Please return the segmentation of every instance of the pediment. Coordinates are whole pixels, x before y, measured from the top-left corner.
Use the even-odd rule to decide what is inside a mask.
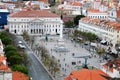
[[[38,19],[34,19],[29,22],[33,23],[38,22],[43,23],[43,20],[36,18]]]

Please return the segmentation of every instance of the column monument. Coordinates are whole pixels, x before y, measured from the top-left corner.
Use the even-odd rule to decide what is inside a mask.
[[[65,47],[64,41],[63,38],[63,28],[61,26],[60,36],[57,43],[58,47]]]
[[[57,44],[55,45],[54,50],[57,52],[68,52],[68,51],[65,46],[65,43],[63,37],[63,27],[61,27],[60,35],[58,41],[57,39]]]

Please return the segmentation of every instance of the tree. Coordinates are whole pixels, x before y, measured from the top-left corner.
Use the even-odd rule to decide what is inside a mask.
[[[8,45],[12,43],[12,40],[8,37],[7,36],[1,39],[3,43],[3,44]]]
[[[7,33],[8,32],[0,32],[0,39],[2,40],[3,44],[7,45],[12,43],[10,38]]]
[[[17,51],[17,50],[14,46],[10,45],[6,45],[8,46],[4,48],[5,54],[9,51]]]
[[[28,71],[26,67],[25,66],[17,65],[13,65],[12,68],[13,71],[19,71],[25,74],[28,74]]]
[[[30,38],[27,32],[25,30],[22,35],[25,41],[30,41]]]
[[[74,39],[77,40],[78,36],[79,37],[81,33],[79,30],[75,30],[73,34]]]
[[[44,46],[40,46],[39,49],[40,54],[41,52],[41,57],[45,57],[45,55],[48,51]]]
[[[0,32],[0,37],[1,39],[7,36],[8,36],[6,32]]]
[[[97,49],[97,54],[98,52],[99,57],[101,57],[101,54],[105,52],[104,48],[101,48],[101,47]]]
[[[27,62],[26,64],[27,60],[27,54],[23,53],[25,52],[19,52],[21,53],[17,53],[23,58],[23,62],[26,66]]]
[[[88,40],[92,41],[96,39],[97,36],[94,34],[90,32],[87,33]]]
[[[84,17],[86,16],[83,15],[77,15],[74,19],[74,24],[77,25],[79,24],[79,20]]]
[[[64,23],[65,27],[69,28],[73,27],[73,21],[70,20]]]
[[[8,62],[10,59],[10,57],[17,54],[17,52],[13,50],[9,51],[8,50],[5,54],[7,58]]]
[[[23,62],[23,58],[19,55],[14,55],[10,57],[10,61],[9,59],[11,65],[20,64],[24,63]]]
[[[50,66],[49,64],[50,68],[50,72],[55,76],[56,73],[60,71],[57,61],[53,56],[51,59],[50,57]]]

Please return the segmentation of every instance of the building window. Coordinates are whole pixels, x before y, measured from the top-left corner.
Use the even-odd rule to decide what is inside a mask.
[[[120,35],[117,35],[117,39],[119,36]]]

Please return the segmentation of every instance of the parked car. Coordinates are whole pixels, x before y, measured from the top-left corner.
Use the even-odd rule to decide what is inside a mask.
[[[22,49],[25,49],[26,48],[25,45],[22,44],[18,44],[18,47]]]
[[[22,41],[18,41],[18,44],[22,44]]]

